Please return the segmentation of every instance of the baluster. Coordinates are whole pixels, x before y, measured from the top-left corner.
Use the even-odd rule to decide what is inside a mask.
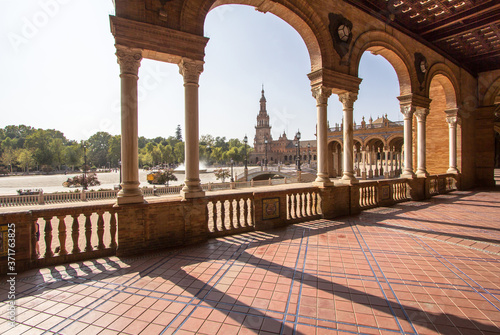
[[[39,226],[37,222],[38,218],[31,222],[32,230],[32,237],[31,235],[32,242],[32,251],[31,258],[34,260],[39,258],[39,236],[40,238]]]
[[[307,217],[307,195],[305,192],[301,194],[302,208],[302,217]]]
[[[303,216],[303,212],[302,208],[304,204],[304,202],[302,200],[302,193],[297,193],[297,217],[302,218]]]
[[[229,230],[230,230],[237,227],[235,227],[234,217],[235,211],[233,201],[234,203],[234,199],[230,199],[229,201],[228,199],[229,205],[228,207],[229,211]]]
[[[79,221],[78,223],[79,214],[72,214],[73,219],[72,228],[72,234],[73,248],[72,253],[75,254],[80,253],[79,242]]]
[[[241,209],[242,211],[242,220],[240,223],[240,227],[247,227],[249,226],[248,221],[248,215],[247,204],[248,198],[246,201],[243,197],[242,202],[243,200],[243,205]]]
[[[315,192],[313,192],[313,199],[312,210],[313,215],[318,215],[318,209],[317,211],[318,206],[318,202],[319,194]]]
[[[52,216],[48,217],[42,217],[45,221],[45,227],[44,231],[45,235],[44,237],[46,250],[45,251],[45,258],[49,258],[53,256],[52,247],[51,245],[52,241],[52,224],[51,222]]]
[[[210,212],[212,204],[210,201],[207,201],[205,219],[206,224],[207,224],[208,230],[210,233],[210,219],[211,217]]]
[[[60,256],[65,255],[67,254],[66,245],[66,240],[67,234],[66,229],[66,225],[65,221],[66,215],[60,215],[59,217],[58,215],[59,225],[58,224],[59,237],[60,249],[59,254]]]
[[[236,214],[235,227],[236,229],[242,227],[241,216],[241,211],[242,213],[241,207],[241,203],[242,199],[240,198],[236,200],[236,206],[235,210]]]
[[[292,219],[296,219],[298,216],[297,217],[296,204],[297,200],[296,199],[296,195],[291,195],[292,205],[292,211],[291,213]]]
[[[364,189],[365,188],[361,187],[359,189],[359,195],[360,195],[359,199],[359,203],[361,207],[364,207],[364,200],[363,202],[364,196]]]
[[[252,198],[251,198],[247,200],[248,216],[248,224],[249,226],[253,226],[254,225],[253,216],[253,202]]]
[[[92,232],[91,221],[91,217],[92,213],[87,213],[89,214],[84,214],[85,218],[86,216],[85,227],[86,245],[85,250],[86,252],[94,250],[93,249],[91,243],[91,236]]]
[[[103,216],[104,212],[103,211],[99,211],[97,214],[98,214],[97,228],[98,242],[98,247],[96,247],[100,250],[104,249],[105,247],[103,239],[104,235],[104,220]]]
[[[116,216],[115,212],[111,211],[109,212],[110,216],[110,229],[111,239],[110,248],[114,249],[117,247],[116,236],[117,227]]]
[[[306,209],[306,214],[307,216],[311,216],[311,194],[312,193],[308,192],[305,194],[306,198],[306,204],[307,202]]]
[[[212,216],[213,230],[214,232],[219,231],[217,223],[218,215],[219,211],[218,210],[218,201],[216,200],[212,202]]]
[[[287,195],[287,217],[288,219],[292,219],[293,218],[292,213],[293,206],[291,196],[289,195]]]
[[[367,200],[368,206],[372,206],[374,205],[373,196],[374,191],[373,186],[369,186],[368,189],[368,196]]]
[[[228,229],[226,229],[225,220],[225,211],[226,213],[225,202],[227,201],[223,200],[219,203],[221,203],[221,231],[224,231]]]

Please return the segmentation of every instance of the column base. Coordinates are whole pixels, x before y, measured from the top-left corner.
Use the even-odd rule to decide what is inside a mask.
[[[423,170],[417,170],[416,172],[416,176],[419,178],[425,178],[429,176],[429,173],[427,171]]]
[[[341,183],[347,185],[359,184],[359,180],[355,178],[354,174],[352,173],[344,173],[343,177],[340,180]]]
[[[145,203],[145,201],[143,195],[139,195],[141,196],[118,196],[117,199],[117,205],[135,204],[144,203]]]
[[[323,187],[327,186],[331,186],[335,185],[333,183],[327,176],[322,174],[318,174],[314,182],[313,183],[314,186]]]
[[[401,178],[412,179],[414,179],[416,177],[415,173],[412,172],[414,171],[403,171],[402,175],[401,173]]]
[[[140,203],[144,203],[144,197],[142,191],[138,187],[140,183],[138,182],[122,182],[121,186],[122,188],[117,195],[117,205],[127,204]]]
[[[331,181],[326,182],[322,181],[314,181],[312,184],[313,186],[322,188],[329,187],[333,187],[334,185],[335,184]]]
[[[188,190],[182,189],[180,192],[181,197],[184,199],[202,198],[205,197],[205,191],[201,190],[203,189],[197,190],[192,190],[186,189]]]
[[[368,178],[371,178],[369,179],[373,178],[374,174],[373,176],[373,172],[371,169],[368,173]]]
[[[185,185],[182,189],[180,193],[183,198],[185,199],[200,198],[205,196],[205,193],[201,187],[200,183],[200,179],[196,178],[198,179],[186,179],[185,181]]]
[[[450,167],[447,171],[447,173],[457,174],[459,173],[458,169],[454,168],[452,168]]]
[[[362,173],[362,180],[366,180],[367,178],[367,173],[368,172],[364,171]]]

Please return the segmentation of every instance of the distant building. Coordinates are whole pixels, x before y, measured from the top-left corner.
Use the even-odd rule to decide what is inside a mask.
[[[267,102],[264,93],[264,89],[262,89],[262,95],[260,101],[260,109],[257,117],[256,132],[254,140],[254,150],[249,156],[249,164],[265,164],[266,156],[268,165],[277,164],[296,164],[297,160],[297,143],[300,143],[300,158],[301,164],[308,164],[315,165],[317,158],[316,143],[316,139],[312,140],[302,140],[298,141],[296,133],[293,139],[288,139],[285,132],[281,135],[278,140],[273,140],[271,133],[270,117],[267,112],[266,105]]]

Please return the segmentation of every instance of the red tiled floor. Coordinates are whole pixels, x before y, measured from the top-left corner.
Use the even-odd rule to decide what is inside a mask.
[[[121,259],[115,257],[27,272],[18,276],[18,327],[12,328],[7,322],[7,314],[0,314],[0,332],[7,334],[54,333],[69,334],[149,334],[318,334],[448,334],[500,334],[500,194],[493,192],[454,192],[423,202],[407,202],[388,208],[377,208],[365,211],[358,216],[339,219],[311,221],[268,232],[257,232],[212,240],[202,245],[135,258]],[[6,296],[7,285],[1,283],[0,296]]]

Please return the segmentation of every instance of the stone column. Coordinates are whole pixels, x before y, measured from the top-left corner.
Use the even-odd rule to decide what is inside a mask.
[[[412,142],[412,122],[414,107],[410,105],[402,105],[401,108],[401,112],[404,116],[404,142],[405,160],[405,164],[403,172],[401,177],[408,178],[414,178],[415,176],[413,169],[413,164],[412,159],[413,155]]]
[[[338,158],[337,159],[338,153],[336,148],[335,148],[332,154],[333,156],[333,160],[332,158],[333,164],[332,177],[335,178],[337,177],[337,174]]]
[[[449,127],[449,168],[446,173],[458,173],[457,164],[457,131],[458,113],[458,109],[453,109],[445,111],[447,115],[447,120]]]
[[[180,73],[183,77],[185,90],[185,185],[181,191],[183,199],[203,197],[205,194],[200,185],[199,170],[199,133],[198,92],[199,84],[198,86],[199,77],[203,69],[203,62],[183,58],[179,64]]]
[[[348,92],[346,93],[339,94],[339,99],[343,106],[343,139],[344,143],[343,166],[343,172],[342,181],[347,184],[357,183],[358,181],[354,175],[353,154],[353,147],[354,143],[353,138],[353,105],[357,98],[357,93]]]
[[[373,157],[374,153],[373,146],[370,146],[369,149],[369,156],[368,154],[369,160],[369,165],[368,178],[373,178],[373,166],[372,168],[373,162]]]
[[[363,147],[361,152],[362,158],[362,167],[363,165],[362,174],[362,179],[365,180],[367,179],[367,175],[366,160],[367,160],[366,147]]]
[[[333,182],[329,179],[328,168],[328,150],[327,135],[328,131],[327,112],[327,105],[328,99],[331,94],[331,90],[321,86],[312,89],[313,97],[316,99],[317,105],[317,175],[314,184],[318,186],[333,186]]]
[[[429,110],[424,108],[417,108],[415,113],[417,120],[417,168],[416,175],[419,177],[426,177],[429,175],[426,169],[426,118],[429,113]]]
[[[384,176],[387,180],[390,176],[389,167],[389,150],[387,149],[388,150],[384,150],[385,160]]]
[[[117,61],[120,66],[121,90],[121,172],[122,178],[121,189],[117,196],[117,205],[144,202],[143,194],[139,187],[138,140],[138,72],[142,58],[142,50],[116,45],[116,50]]]

